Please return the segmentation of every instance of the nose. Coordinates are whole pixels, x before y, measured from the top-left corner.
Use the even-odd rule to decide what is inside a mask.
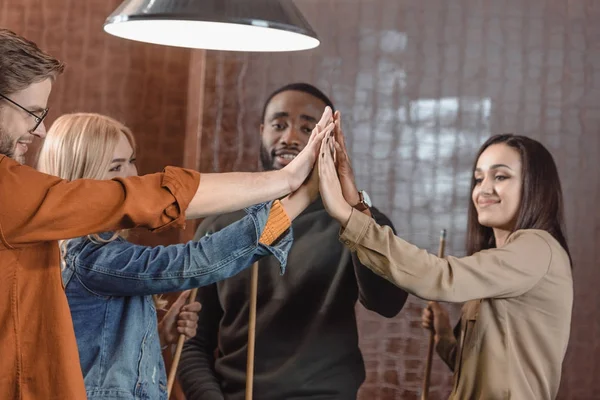
[[[280,143],[282,144],[286,144],[289,146],[293,145],[296,146],[300,146],[300,132],[296,129],[294,125],[290,125],[288,129],[286,129],[280,138]]]
[[[44,122],[42,121],[35,130],[35,131],[32,132],[33,135],[39,137],[40,139],[44,139],[45,138],[47,133]]]
[[[483,194],[491,194],[494,192],[493,179],[486,177],[485,177],[481,183],[480,189]]]

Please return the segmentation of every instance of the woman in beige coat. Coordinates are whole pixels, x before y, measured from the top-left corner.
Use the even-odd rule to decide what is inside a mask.
[[[454,385],[450,399],[554,399],[558,392],[562,365],[569,337],[573,297],[571,262],[563,225],[563,202],[559,178],[553,158],[544,146],[530,138],[506,134],[493,136],[483,144],[476,158],[471,183],[472,201],[469,205],[467,257],[438,258],[395,236],[389,228],[377,225],[368,215],[368,209],[361,212],[344,200],[334,166],[334,152],[339,157],[347,157],[342,134],[338,131],[336,141],[324,139],[319,160],[321,194],[327,211],[342,224],[340,238],[359,258],[362,263],[403,289],[423,299],[464,304],[460,323],[453,333],[447,316],[436,302],[424,314],[425,326],[434,328],[437,351],[454,372]]]

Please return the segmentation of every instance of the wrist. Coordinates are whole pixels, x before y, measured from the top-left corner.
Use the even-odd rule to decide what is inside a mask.
[[[439,334],[436,333],[434,336],[434,342],[437,344],[441,342],[449,343],[450,344],[457,341],[453,334],[449,333]]]
[[[280,200],[281,204],[285,212],[290,220],[293,220],[306,209],[311,202],[311,198],[308,193],[301,190],[297,191],[292,193]]]
[[[350,193],[352,193],[345,196],[344,196],[349,205],[350,205],[353,207],[360,203],[360,198],[358,190],[354,190]]]
[[[345,205],[336,218],[343,228],[347,226],[352,213],[353,208],[348,204],[345,204]]]
[[[294,187],[294,183],[293,174],[288,171],[287,166],[279,170],[271,171],[266,172],[273,174],[272,176],[277,182],[281,182],[283,193],[282,195],[286,195],[294,192],[297,188]]]

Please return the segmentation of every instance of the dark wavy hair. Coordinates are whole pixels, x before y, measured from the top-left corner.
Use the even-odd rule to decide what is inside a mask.
[[[480,156],[490,146],[496,144],[504,144],[514,149],[520,154],[522,166],[522,180],[521,199],[516,223],[513,231],[524,229],[537,229],[547,231],[557,240],[571,258],[565,234],[564,220],[563,199],[559,175],[553,158],[549,151],[538,141],[521,135],[501,134],[490,137],[479,150],[473,166],[474,171]],[[475,206],[472,201],[469,201],[466,249],[468,256],[482,250],[496,247],[493,229],[480,224]],[[475,186],[475,177],[471,179],[471,194]]]

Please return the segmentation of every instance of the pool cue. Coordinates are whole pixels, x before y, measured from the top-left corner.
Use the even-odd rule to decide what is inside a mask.
[[[428,349],[428,353],[426,363],[425,375],[424,377],[421,398],[421,400],[427,400],[428,398],[431,371],[434,346],[434,333],[433,326],[430,335]],[[445,250],[446,236],[446,230],[442,228],[440,235],[439,247],[438,252],[438,257],[443,259]]]
[[[170,398],[171,393],[174,382],[175,381],[176,373],[182,350],[185,339],[185,334],[180,334],[177,345],[172,365],[169,373],[167,385],[168,397],[166,398]],[[195,301],[197,294],[198,288],[194,288],[191,292],[187,302],[187,304],[191,304]]]
[[[246,380],[246,387],[245,400],[251,400],[253,395],[254,358],[255,342],[256,313],[257,299],[258,271],[258,262],[256,262],[252,265],[251,278],[251,286],[250,299],[249,314],[248,337],[247,369]]]

